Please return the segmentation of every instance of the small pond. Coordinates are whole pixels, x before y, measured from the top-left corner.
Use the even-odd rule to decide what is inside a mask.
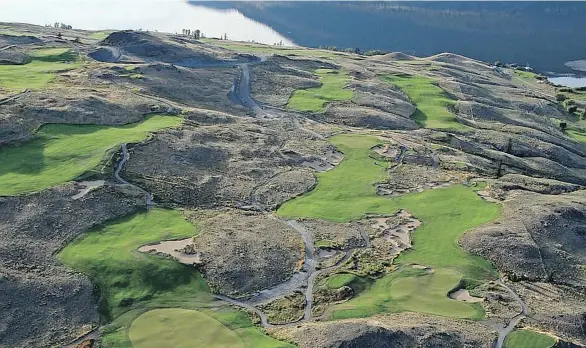
[[[556,77],[549,77],[548,79],[551,83],[562,86],[574,88],[581,87],[586,87],[586,77],[566,76],[560,76]]]

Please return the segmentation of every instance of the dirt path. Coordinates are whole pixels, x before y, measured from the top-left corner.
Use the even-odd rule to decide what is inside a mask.
[[[321,275],[332,271],[338,268],[351,257],[354,251],[359,249],[370,248],[371,244],[365,230],[361,228],[361,234],[366,246],[347,249],[344,256],[335,264],[329,267],[317,270],[318,261],[315,257],[313,250],[314,245],[312,233],[296,220],[288,220],[287,223],[301,235],[304,243],[305,255],[303,267],[301,271],[293,275],[289,280],[270,289],[264,290],[257,293],[247,300],[238,300],[222,295],[213,295],[218,299],[222,300],[250,311],[256,314],[260,317],[262,326],[267,328],[288,326],[311,320],[313,301],[313,291],[316,279]],[[264,313],[255,306],[267,303],[291,293],[291,292],[302,290],[305,296],[306,303],[304,317],[297,321],[284,324],[270,324]]]
[[[62,346],[62,348],[76,348],[77,346],[85,341],[90,340],[97,340],[100,336],[101,331],[102,327],[100,327],[92,330],[85,334],[86,335],[81,336],[73,341],[66,345]]]
[[[123,158],[117,165],[114,174],[115,177],[120,183],[132,186],[140,190],[145,194],[145,198],[147,210],[151,209],[153,205],[152,198],[151,194],[147,191],[135,185],[130,183],[124,179],[119,175],[123,167],[126,162],[130,157],[128,152],[126,143],[123,143],[121,146],[123,154]]]
[[[509,333],[512,332],[517,324],[528,315],[529,311],[524,301],[508,286],[500,278],[496,283],[508,291],[515,299],[519,304],[521,308],[521,312],[510,319],[508,324],[503,329],[498,330],[499,334],[497,342],[494,348],[502,348],[505,340]]]

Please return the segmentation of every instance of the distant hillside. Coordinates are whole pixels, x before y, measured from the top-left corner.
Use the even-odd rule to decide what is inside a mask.
[[[572,72],[563,62],[586,58],[586,46],[579,44],[586,41],[586,3],[582,2],[209,2],[204,5],[216,8],[236,8],[248,17],[268,25],[300,45],[314,47],[330,45],[345,48],[382,49],[424,56],[445,52],[453,52],[487,61],[498,60],[530,65],[540,71]]]

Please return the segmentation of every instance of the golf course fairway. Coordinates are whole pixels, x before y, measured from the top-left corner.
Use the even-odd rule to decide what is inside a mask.
[[[465,231],[495,219],[500,215],[501,206],[481,199],[475,192],[475,188],[458,185],[409,194],[394,198],[382,197],[376,194],[375,183],[383,181],[387,174],[388,162],[374,162],[369,156],[372,147],[382,142],[378,137],[361,135],[336,135],[329,140],[344,154],[344,160],[333,170],[316,174],[319,182],[313,191],[283,204],[277,212],[282,218],[312,218],[343,222],[361,219],[367,214],[392,214],[402,209],[407,210],[423,223],[412,235],[413,249],[402,253],[394,262],[400,266],[414,264],[424,265],[433,269],[433,274],[413,274],[397,271],[377,280],[371,287],[352,300],[334,307],[333,318],[370,316],[379,312],[408,310],[461,318],[481,318],[484,314],[481,305],[461,302],[447,298],[447,293],[458,285],[462,279],[480,281],[495,277],[497,273],[489,262],[465,251],[458,244],[458,239]],[[406,294],[415,291],[412,295]]]
[[[109,150],[127,142],[138,142],[147,138],[149,132],[153,132],[166,128],[178,126],[182,121],[181,117],[158,115],[148,117],[142,122],[119,126],[51,124],[42,126],[33,139],[19,146],[0,148],[0,160],[3,164],[0,168],[0,195],[15,195],[37,191],[69,181],[99,165]]]

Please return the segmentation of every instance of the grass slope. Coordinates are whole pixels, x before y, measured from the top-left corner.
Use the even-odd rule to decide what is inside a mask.
[[[0,160],[3,164],[0,168],[0,195],[13,195],[37,191],[49,187],[71,180],[98,165],[104,158],[108,150],[113,148],[124,142],[136,142],[144,140],[149,132],[179,125],[182,118],[171,116],[157,116],[148,117],[143,122],[116,127],[96,125],[68,125],[54,124],[42,126],[36,135],[35,139],[25,143],[21,146],[0,148]]]
[[[509,334],[505,342],[505,348],[548,348],[553,346],[556,344],[556,340],[550,336],[529,330],[522,329],[520,330],[516,330]]]
[[[28,64],[22,65],[0,65],[0,88],[16,91],[20,91],[26,89],[38,89],[44,87],[56,77],[55,72],[70,70],[78,67],[82,64],[77,60],[77,56],[69,49],[65,48],[49,48],[45,49],[38,49],[28,53],[32,59]]]
[[[277,214],[286,218],[296,218],[307,217],[342,222],[359,219],[368,213],[389,214],[405,208],[424,223],[413,234],[414,249],[400,255],[396,262],[404,265],[414,263],[434,267],[437,275],[404,283],[394,284],[396,275],[392,274],[380,279],[369,289],[356,298],[336,308],[357,310],[347,316],[363,316],[389,310],[389,307],[369,304],[393,300],[394,290],[399,294],[406,287],[419,288],[418,296],[438,300],[441,296],[443,303],[428,310],[415,306],[415,300],[399,296],[394,301],[398,302],[397,310],[415,310],[450,316],[478,318],[482,313],[478,306],[447,299],[447,292],[458,284],[461,278],[474,279],[484,279],[494,276],[495,271],[487,260],[469,254],[458,246],[458,238],[467,230],[495,219],[500,213],[501,206],[483,201],[471,188],[459,185],[391,198],[377,196],[374,184],[385,179],[387,162],[376,163],[368,157],[371,147],[380,142],[375,136],[339,135],[331,138],[331,142],[344,153],[345,159],[333,170],[318,174],[318,184],[312,192],[287,202],[280,207]]]
[[[132,322],[146,311],[159,308],[178,308],[200,310],[219,321],[238,336],[246,348],[291,348],[292,346],[265,335],[255,327],[245,313],[227,308],[205,309],[213,299],[205,282],[194,268],[183,265],[171,260],[137,252],[137,248],[145,244],[162,240],[189,237],[197,234],[196,228],[185,220],[179,211],[158,209],[154,209],[149,212],[140,213],[94,229],[71,243],[58,254],[59,260],[66,265],[87,275],[99,288],[101,297],[99,309],[103,322],[113,321],[103,332],[103,347],[129,348],[149,345],[140,338],[144,330],[160,330],[162,324],[155,317],[151,322],[152,326],[139,322],[138,338],[139,343],[131,342]],[[195,333],[213,331],[218,328],[217,322],[211,320],[201,321]],[[180,326],[182,336],[190,331],[193,337],[193,326]],[[187,340],[186,344],[193,346],[193,341]]]
[[[383,80],[400,88],[410,99],[417,107],[417,112],[413,115],[413,119],[421,126],[426,128],[441,129],[445,129],[466,130],[468,127],[458,122],[454,115],[447,108],[455,103],[449,98],[443,90],[435,84],[435,81],[427,77],[422,76],[394,75],[387,75],[382,77]]]
[[[197,233],[195,227],[186,221],[178,211],[155,209],[147,213],[140,213],[108,225],[96,228],[71,243],[58,254],[59,260],[66,265],[89,276],[92,281],[100,287],[101,296],[100,314],[108,321],[126,311],[131,304],[150,300],[154,297],[206,296],[209,289],[203,280],[194,269],[176,262],[137,252],[137,248],[145,244],[164,240],[191,237]]]
[[[337,289],[347,285],[349,285],[354,282],[359,278],[352,274],[344,273],[339,273],[341,274],[336,274],[328,278],[325,284],[326,287],[330,289]]]
[[[348,72],[329,69],[316,69],[315,74],[320,77],[321,86],[319,87],[295,91],[288,102],[287,107],[294,110],[316,112],[323,111],[326,103],[336,101],[350,100],[353,96],[353,92],[344,88],[349,81]]]
[[[198,311],[175,308],[169,309],[157,309],[146,312],[134,320],[129,331],[130,340],[135,348],[151,348],[168,347],[183,348],[198,347],[221,348],[226,347],[243,348],[244,344],[238,335],[229,329],[220,322],[204,313]]]

